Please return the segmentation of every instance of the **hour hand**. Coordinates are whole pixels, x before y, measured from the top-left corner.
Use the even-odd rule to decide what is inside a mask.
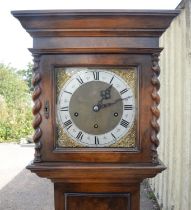
[[[102,100],[105,99],[110,99],[111,97],[111,91],[112,85],[111,85],[106,89],[101,91],[100,94],[102,98]]]
[[[111,98],[111,93],[110,95],[112,86],[111,84],[107,89],[100,91],[101,100],[100,101],[99,100],[97,104],[93,106],[93,111],[98,112],[102,107],[103,109],[103,100],[106,100]]]

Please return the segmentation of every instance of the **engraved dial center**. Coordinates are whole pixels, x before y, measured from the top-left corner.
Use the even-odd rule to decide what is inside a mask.
[[[72,119],[75,124],[80,130],[89,134],[100,135],[108,132],[114,129],[119,122],[122,116],[123,110],[123,105],[122,100],[116,104],[111,105],[113,106],[107,107],[102,109],[98,104],[101,98],[100,96],[100,92],[108,87],[108,83],[103,82],[99,81],[91,81],[80,86],[73,94],[70,101],[69,108],[70,115]],[[112,86],[111,98],[103,100],[103,104],[107,103],[111,103],[117,99],[121,97],[118,91]],[[112,113],[117,112],[119,116],[118,118],[114,117]],[[96,130],[94,126],[91,126],[96,124],[100,126]],[[75,117],[74,113],[79,112],[78,117]]]

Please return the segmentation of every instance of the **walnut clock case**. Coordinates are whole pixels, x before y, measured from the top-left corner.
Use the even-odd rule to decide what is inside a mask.
[[[158,62],[161,49],[159,45],[159,37],[170,24],[173,18],[178,15],[178,11],[156,11],[97,10],[76,10],[58,11],[12,11],[13,15],[18,18],[22,25],[33,38],[33,47],[31,51],[34,57],[33,78],[34,91],[32,96],[34,103],[33,111],[34,117],[33,126],[35,130],[33,138],[35,145],[35,159],[27,168],[41,177],[50,178],[54,184],[55,210],[140,210],[139,203],[140,184],[143,179],[153,177],[165,169],[163,163],[158,159],[157,150],[159,143],[157,136],[159,129],[158,120],[160,113],[157,107],[160,101],[158,93],[160,85],[158,78],[160,71]]]

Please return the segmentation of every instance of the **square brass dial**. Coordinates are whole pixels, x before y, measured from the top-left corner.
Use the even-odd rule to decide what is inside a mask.
[[[107,73],[113,73],[123,79],[127,83],[131,90],[135,101],[135,105],[134,109],[135,115],[127,133],[116,141],[101,147],[120,148],[132,148],[136,147],[137,120],[137,114],[138,92],[137,94],[138,88],[138,71],[136,67],[122,68],[97,68],[75,67],[65,67],[61,68],[55,68],[56,92],[56,103],[58,107],[59,102],[59,98],[63,91],[63,87],[67,85],[68,81],[70,81],[72,77],[80,72],[86,71],[89,72],[96,70],[95,72],[103,71]],[[56,131],[56,143],[57,147],[75,148],[76,147],[96,147],[100,145],[95,144],[95,146],[90,145],[90,146],[82,144],[74,139],[66,132],[68,130],[63,128],[63,124],[58,118],[58,113],[56,113],[57,118],[56,120],[57,124]],[[101,86],[103,84],[96,82],[98,83],[89,82],[87,88],[87,93],[84,94],[83,87],[82,92],[85,96],[88,95],[88,90],[92,88],[93,90],[96,83],[100,87],[98,92],[103,89]],[[94,124],[94,128],[99,125],[105,120],[105,124],[112,124],[110,118],[109,121],[103,118],[98,124]],[[73,105],[69,107],[72,109],[71,107],[78,107],[78,102],[74,100]],[[123,101],[118,102],[115,100],[117,103],[112,108],[118,108],[120,103]],[[87,121],[87,124],[91,124],[88,121],[88,115],[84,118],[83,122]],[[78,76],[78,82],[83,84],[82,78]],[[73,119],[78,116],[79,112],[74,112]],[[66,128],[70,129],[69,120],[64,123],[69,127]],[[107,100],[107,97],[104,101],[113,103],[113,99]],[[62,107],[62,111],[67,111],[68,108],[66,107]],[[82,132],[80,131],[77,136],[82,138]],[[118,111],[113,113],[119,115],[121,111]],[[127,90],[123,89],[120,94],[122,94]],[[95,73],[95,79],[99,79],[97,75]],[[108,112],[106,107],[103,113]],[[126,127],[126,121],[122,125]],[[95,136],[95,140],[99,144],[99,139],[96,140]],[[111,93],[114,95],[114,88]],[[127,110],[129,105],[125,105]],[[80,95],[80,90],[78,87],[78,91]],[[114,116],[112,121],[116,120]],[[81,109],[85,109],[84,105]],[[110,134],[115,137],[113,133]],[[65,89],[64,92],[68,92]],[[75,123],[78,123],[77,119]],[[102,115],[100,112],[100,116]],[[82,129],[83,131],[83,124]],[[58,112],[58,110],[55,111]],[[112,123],[115,124],[115,122]],[[97,113],[92,113],[95,114]],[[91,128],[90,131],[91,133]]]

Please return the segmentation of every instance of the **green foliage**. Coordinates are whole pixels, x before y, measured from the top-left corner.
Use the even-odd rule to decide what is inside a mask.
[[[30,93],[29,88],[27,82],[23,80],[23,76],[19,73],[13,68],[0,64],[0,142],[7,141],[17,141],[21,138],[31,134],[32,133],[32,129],[31,125],[32,117],[31,109],[32,105]]]
[[[28,86],[30,91],[34,90],[33,89],[32,82],[32,72],[33,64],[32,63],[28,63],[27,68],[27,69],[20,70],[19,69],[18,74],[21,75],[24,80],[24,82],[25,80]]]

